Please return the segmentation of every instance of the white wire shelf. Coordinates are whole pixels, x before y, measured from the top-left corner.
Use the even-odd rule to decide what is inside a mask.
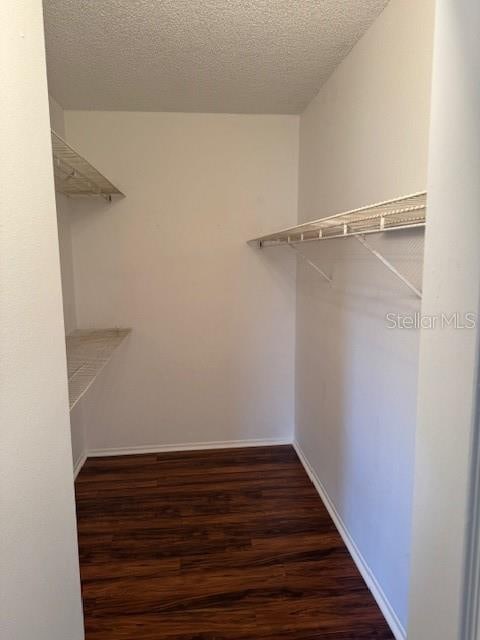
[[[116,187],[94,167],[52,130],[51,137],[56,191],[68,196],[100,196],[111,202],[113,196],[125,196],[122,192]]]
[[[288,228],[250,240],[248,244],[261,248],[263,247],[276,246],[354,236],[409,228],[424,227],[426,220],[426,192],[420,192],[333,215]]]
[[[126,329],[76,330],[66,337],[66,347],[70,411],[90,387],[98,375],[111,358],[114,351],[131,331],[131,329]]]

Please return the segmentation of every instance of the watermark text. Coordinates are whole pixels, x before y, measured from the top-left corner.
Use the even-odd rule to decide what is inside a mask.
[[[470,312],[463,313],[457,312],[447,313],[443,313],[435,315],[424,315],[419,312],[403,314],[392,312],[388,312],[385,317],[388,329],[448,329],[465,330],[477,328],[477,314]]]

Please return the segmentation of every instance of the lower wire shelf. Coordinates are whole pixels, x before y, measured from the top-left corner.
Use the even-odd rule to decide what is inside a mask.
[[[66,347],[70,411],[87,391],[101,371],[111,358],[113,353],[130,332],[131,328],[118,329],[112,328],[110,329],[99,329],[77,330],[66,336]]]

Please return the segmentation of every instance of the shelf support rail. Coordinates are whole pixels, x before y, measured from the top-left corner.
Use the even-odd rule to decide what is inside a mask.
[[[382,264],[398,278],[419,298],[422,299],[422,291],[420,290],[413,284],[402,274],[379,252],[370,245],[362,234],[353,236],[373,255],[382,262]]]
[[[308,258],[294,245],[289,242],[288,245],[291,249],[295,250],[298,256],[300,257],[321,275],[323,279],[329,283],[329,285],[332,285],[332,279],[317,265]]]

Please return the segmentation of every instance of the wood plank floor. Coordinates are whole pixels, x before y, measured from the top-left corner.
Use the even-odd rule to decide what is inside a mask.
[[[87,640],[331,640],[394,639],[292,447],[278,446],[253,448],[142,455],[88,459],[76,482],[80,557]]]

